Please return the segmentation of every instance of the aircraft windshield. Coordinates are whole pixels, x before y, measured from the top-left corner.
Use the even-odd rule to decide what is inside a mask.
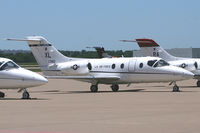
[[[9,61],[4,64],[3,65],[0,69],[1,70],[3,70],[15,68],[19,68],[19,66],[18,66],[14,63],[11,61]]]
[[[152,67],[154,65],[157,60],[149,60],[147,63],[148,65]]]
[[[3,60],[1,63],[0,61],[0,67],[4,62]]]
[[[165,61],[161,59],[162,60],[157,61],[153,67],[159,67],[166,66],[170,66],[168,65],[170,64]]]

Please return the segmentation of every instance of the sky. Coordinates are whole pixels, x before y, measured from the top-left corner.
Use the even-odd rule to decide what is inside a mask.
[[[200,1],[198,0],[0,0],[0,49],[11,49],[16,50],[20,49],[25,50],[29,50],[28,45],[24,42],[14,42],[6,41],[5,38],[22,38],[33,35],[39,35],[44,37],[59,50],[88,50],[86,46],[102,46],[109,50],[128,50],[139,49],[136,43],[123,43],[118,40],[127,39],[133,40],[137,38],[151,38],[153,39],[164,48],[200,48],[200,7],[199,9]]]

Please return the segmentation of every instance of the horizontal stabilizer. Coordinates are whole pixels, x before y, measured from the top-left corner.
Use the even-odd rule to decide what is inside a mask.
[[[119,40],[122,42],[138,42],[135,40]]]
[[[13,41],[37,41],[38,42],[42,40],[38,39],[19,39],[11,38],[7,38],[4,40]]]

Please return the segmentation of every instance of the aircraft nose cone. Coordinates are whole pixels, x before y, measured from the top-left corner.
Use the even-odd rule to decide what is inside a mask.
[[[37,75],[34,77],[37,82],[38,85],[42,85],[47,83],[48,81],[46,78],[38,74],[39,75]]]
[[[168,66],[170,67],[165,67],[173,73],[173,77],[169,77],[171,78],[175,81],[178,80],[176,81],[180,80],[183,80],[190,79],[194,78],[194,74],[191,72],[182,68],[174,66]]]
[[[191,72],[186,70],[185,72],[184,70],[184,77],[189,78],[193,78],[194,76],[195,75]]]
[[[21,83],[18,88],[26,88],[39,86],[44,84],[48,82],[48,80],[46,78],[39,74],[23,68],[19,68],[19,69],[14,72],[16,73],[12,72],[15,74],[13,74],[16,78],[20,79]]]
[[[189,79],[194,78],[194,74],[191,72],[182,68],[178,68],[174,71],[177,72],[174,74],[176,75],[176,73],[179,73],[177,76],[180,75],[181,75],[181,77],[185,79]]]

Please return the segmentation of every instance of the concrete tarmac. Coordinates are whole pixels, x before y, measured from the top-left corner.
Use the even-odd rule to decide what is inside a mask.
[[[170,83],[164,83],[132,84],[129,88],[121,84],[119,92],[112,92],[109,85],[99,85],[99,93],[90,93],[89,89],[90,84],[72,80],[49,80],[48,84],[38,87],[28,89],[32,98],[29,100],[21,100],[21,93],[16,93],[18,90],[1,90],[6,93],[6,98],[0,100],[0,133],[81,133],[200,133],[200,88],[196,87],[196,80],[189,80],[177,82],[182,92],[172,92],[172,86],[167,85]]]

